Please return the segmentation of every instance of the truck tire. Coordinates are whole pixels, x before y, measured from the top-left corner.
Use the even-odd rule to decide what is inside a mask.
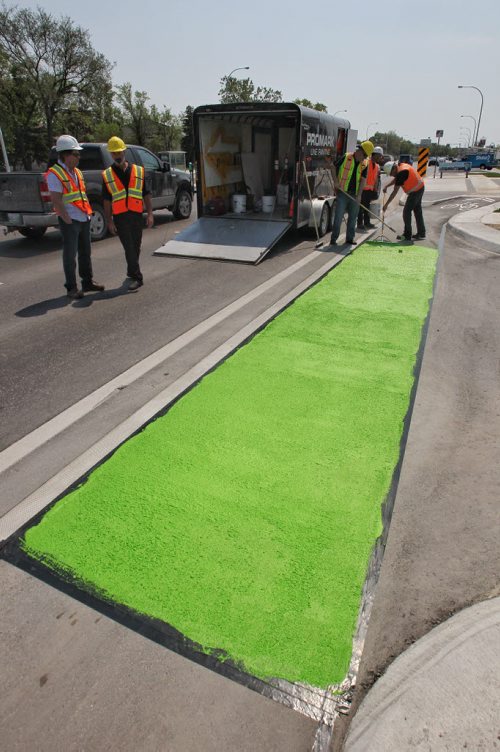
[[[27,238],[37,240],[42,238],[45,233],[47,229],[46,227],[24,227],[18,229],[19,233],[23,236]]]
[[[487,168],[485,164],[481,164],[480,166],[480,170],[484,170],[487,169]]]
[[[192,208],[192,199],[190,191],[186,188],[180,187],[177,192],[174,205],[172,211],[176,219],[186,219],[190,217]]]
[[[90,223],[90,233],[92,242],[99,241],[105,238],[107,234],[107,225],[103,205],[98,201],[91,200],[91,206],[93,213]]]
[[[329,204],[325,203],[322,209],[320,220],[318,228],[319,237],[323,237],[330,229],[330,209]]]

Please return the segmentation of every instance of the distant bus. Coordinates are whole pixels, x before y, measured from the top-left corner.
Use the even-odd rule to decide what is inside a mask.
[[[490,170],[494,167],[498,166],[498,160],[497,160],[494,152],[484,152],[482,153],[468,154],[461,159],[465,160],[470,163],[472,168],[479,168],[483,170]]]

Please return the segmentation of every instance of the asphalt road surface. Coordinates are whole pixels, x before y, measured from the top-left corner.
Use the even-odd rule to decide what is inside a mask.
[[[156,257],[151,254],[186,223],[170,222],[168,213],[159,213],[155,229],[144,233],[142,266],[146,285],[134,295],[124,288],[125,264],[119,240],[111,238],[93,246],[95,279],[106,285],[106,292],[88,295],[81,301],[68,304],[63,286],[59,233],[50,231],[40,245],[14,236],[0,241],[0,253],[1,451],[178,337],[201,326],[184,347],[123,388],[118,387],[101,404],[3,473],[0,514],[11,508],[151,398],[332,257],[331,251],[314,252],[314,240],[297,235],[286,239],[258,266]],[[358,679],[360,697],[395,655],[449,614],[492,593],[497,584],[497,540],[495,534],[495,491],[498,487],[498,463],[482,440],[492,409],[490,401],[500,350],[498,331],[498,259],[445,235],[428,338],[393,520]],[[91,750],[101,748],[195,750],[311,750],[317,724],[162,648],[0,560],[2,674],[5,700],[0,711],[0,726],[5,744],[12,750],[39,749]],[[425,209],[429,244],[438,245],[444,222],[461,207],[443,205]],[[270,286],[211,328],[202,328],[209,318],[267,282]],[[399,207],[389,222],[399,230],[402,226]]]

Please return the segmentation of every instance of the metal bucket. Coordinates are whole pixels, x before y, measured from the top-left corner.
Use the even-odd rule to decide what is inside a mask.
[[[273,213],[274,209],[276,198],[275,196],[262,196],[262,211],[265,213]]]
[[[242,213],[246,212],[246,208],[247,198],[246,194],[234,194],[232,197],[232,211],[235,213]]]

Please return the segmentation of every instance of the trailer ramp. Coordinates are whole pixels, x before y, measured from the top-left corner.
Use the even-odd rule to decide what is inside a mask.
[[[230,217],[203,217],[178,234],[175,239],[169,241],[156,251],[154,255],[180,256],[258,264],[276,243],[292,225],[292,220]]]

